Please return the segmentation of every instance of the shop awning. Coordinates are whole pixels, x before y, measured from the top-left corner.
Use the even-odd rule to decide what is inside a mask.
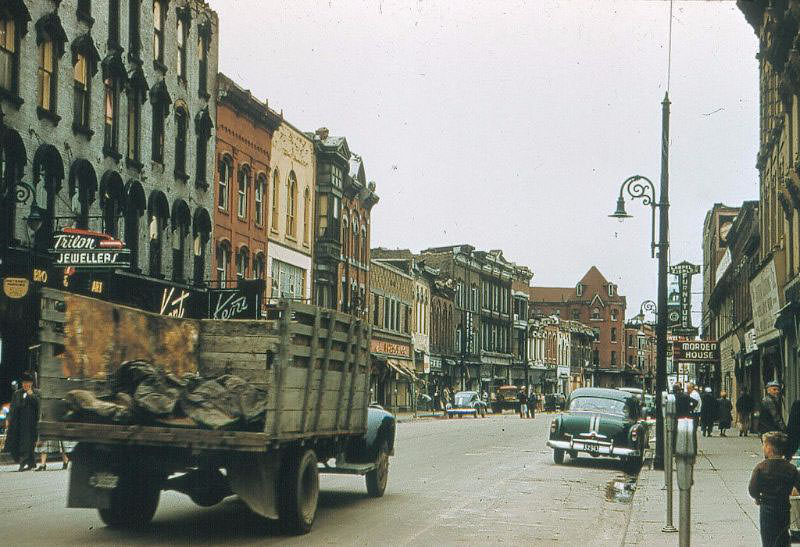
[[[400,374],[407,377],[415,382],[417,380],[416,371],[412,362],[389,358],[386,360],[386,364]]]

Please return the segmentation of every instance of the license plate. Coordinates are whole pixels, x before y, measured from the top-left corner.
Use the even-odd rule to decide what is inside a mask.
[[[89,485],[95,488],[106,490],[111,490],[117,487],[119,477],[113,473],[105,472],[99,472],[92,475],[89,479]]]
[[[587,452],[594,453],[598,453],[599,451],[599,447],[595,445],[589,445],[591,444],[587,445],[584,445]]]

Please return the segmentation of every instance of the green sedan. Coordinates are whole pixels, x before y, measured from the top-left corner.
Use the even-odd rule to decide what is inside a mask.
[[[648,444],[647,428],[643,422],[641,403],[635,395],[621,390],[602,388],[580,388],[572,392],[569,397],[566,410],[554,418],[551,424],[547,445],[553,449],[553,456],[555,464],[563,464],[565,453],[576,459],[579,453],[585,453],[593,457],[605,456],[619,458],[628,472],[638,472],[642,464],[644,451]]]

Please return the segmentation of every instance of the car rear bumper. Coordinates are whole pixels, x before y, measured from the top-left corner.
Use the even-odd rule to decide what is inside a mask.
[[[616,447],[610,442],[572,439],[568,441],[564,440],[547,440],[547,446],[556,449],[561,449],[569,451],[584,452],[594,455],[601,455],[621,457],[637,457],[641,455],[639,450],[626,447]]]
[[[447,413],[450,414],[474,414],[478,411],[474,408],[449,408],[451,409],[447,409]]]

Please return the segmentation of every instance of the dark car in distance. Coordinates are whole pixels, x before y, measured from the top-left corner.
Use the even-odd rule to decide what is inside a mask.
[[[615,389],[601,388],[581,388],[575,390],[570,394],[565,411],[554,418],[551,424],[547,445],[553,449],[553,456],[555,464],[563,464],[565,454],[569,454],[571,458],[576,458],[580,452],[595,457],[601,456],[619,458],[628,472],[636,472],[640,469],[644,451],[647,446],[647,428],[643,422],[641,403],[635,394]]]

